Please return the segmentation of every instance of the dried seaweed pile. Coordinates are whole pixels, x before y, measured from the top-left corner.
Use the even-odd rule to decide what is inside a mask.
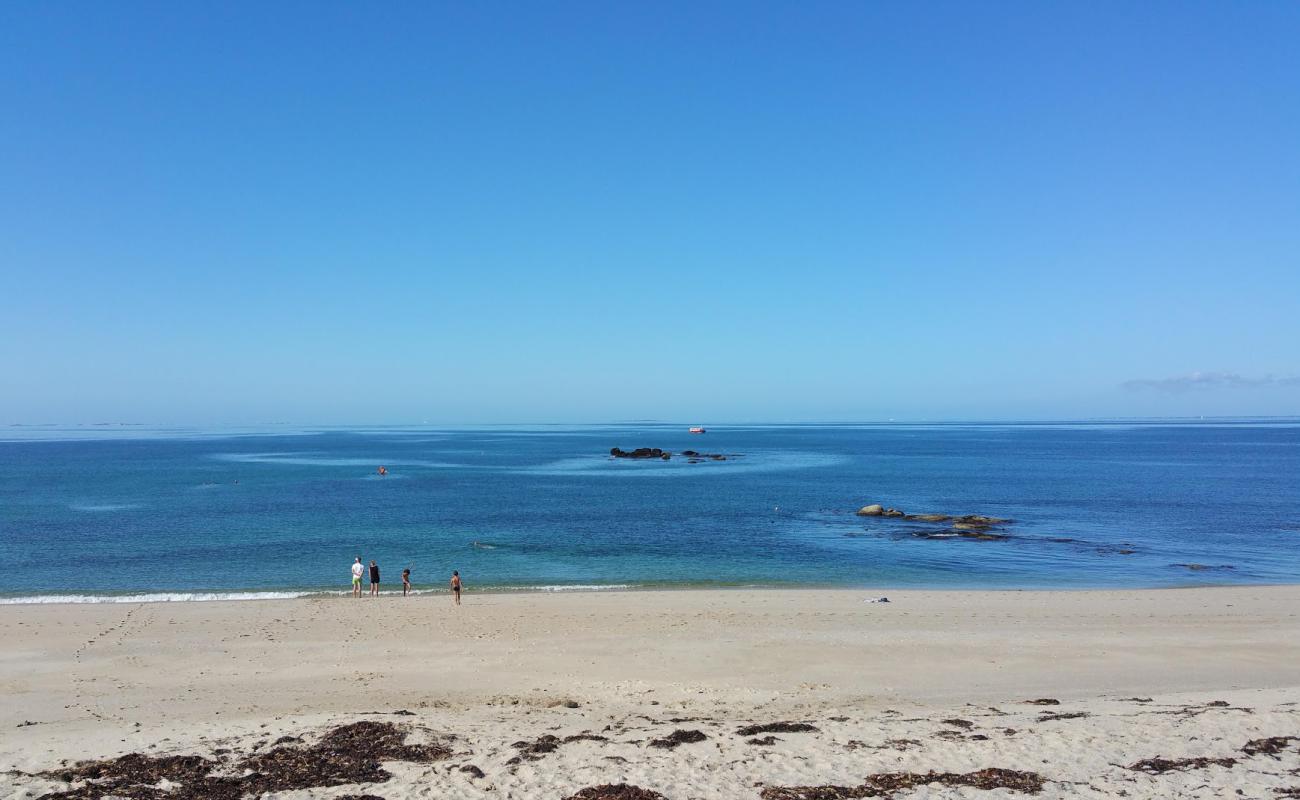
[[[558,749],[561,745],[577,741],[608,741],[607,737],[588,733],[570,735],[562,739],[550,734],[546,734],[530,742],[525,740],[515,742],[511,746],[521,751],[518,755],[510,759],[506,763],[511,766],[527,761],[538,761],[545,755]]]
[[[653,740],[649,743],[650,747],[666,749],[673,749],[683,744],[694,743],[704,741],[708,738],[702,731],[679,729],[665,737]]]
[[[843,786],[765,787],[760,794],[761,800],[852,800],[857,798],[888,797],[901,790],[936,784],[951,787],[970,787],[985,790],[1002,788],[1035,795],[1042,790],[1046,780],[1036,773],[996,768],[988,768],[971,773],[907,773],[884,773],[868,776],[860,786]]]
[[[1040,722],[1086,718],[1092,715],[1087,712],[1067,712],[1065,713],[1046,713],[1039,716],[1037,721]]]
[[[1288,748],[1292,742],[1300,742],[1300,737],[1288,736],[1256,739],[1249,741],[1242,747],[1242,752],[1249,756],[1262,754],[1277,758],[1279,754]]]
[[[1155,775],[1175,771],[1184,771],[1190,769],[1198,769],[1214,765],[1226,767],[1233,767],[1237,763],[1236,759],[1229,757],[1216,758],[1202,757],[1179,759],[1174,760],[1157,757],[1139,761],[1129,766],[1128,769]]]
[[[666,800],[663,794],[628,784],[605,784],[585,788],[565,799],[566,800]]]
[[[782,733],[819,732],[818,728],[808,723],[790,722],[775,722],[772,723],[742,727],[736,733],[741,736],[753,736],[766,733]]]
[[[109,797],[137,800],[235,800],[268,792],[388,781],[392,775],[382,768],[382,761],[430,762],[448,758],[452,751],[440,744],[406,745],[404,732],[392,723],[363,721],[333,729],[310,747],[275,746],[266,752],[249,755],[230,766],[196,756],[151,757],[133,753],[111,760],[84,764],[68,770],[46,773],[46,777],[72,782],[87,781],[84,785],[67,791],[45,794],[40,800],[98,800]],[[165,789],[157,787],[162,780],[179,786]],[[219,770],[228,774],[214,775]]]

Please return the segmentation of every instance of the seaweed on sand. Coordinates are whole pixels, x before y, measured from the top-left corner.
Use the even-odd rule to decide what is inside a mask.
[[[1043,714],[1038,717],[1038,722],[1086,718],[1092,715],[1087,712],[1069,712],[1065,713],[1047,713]]]
[[[1189,769],[1198,769],[1214,765],[1226,767],[1233,767],[1237,763],[1236,759],[1229,757],[1216,758],[1200,757],[1171,760],[1159,757],[1155,757],[1136,762],[1128,767],[1128,769],[1154,775],[1162,774],[1173,771],[1185,771]]]
[[[153,785],[164,779],[170,782],[182,783],[206,776],[218,766],[217,762],[197,756],[171,756],[153,757],[138,753],[130,753],[116,759],[81,763],[71,768],[45,773],[49,777],[68,782],[87,780],[107,780],[122,781],[130,784]]]
[[[510,745],[521,752],[506,762],[509,765],[514,765],[527,761],[537,761],[545,755],[558,749],[560,745],[578,741],[608,741],[608,738],[597,734],[583,733],[568,736],[562,739],[552,734],[545,734],[530,742],[525,740],[516,742]]]
[[[753,736],[766,733],[787,733],[810,732],[819,732],[819,728],[807,723],[781,721],[779,722],[748,726],[738,729],[737,734],[741,736]]]
[[[386,781],[392,776],[381,767],[383,761],[431,762],[451,756],[450,749],[440,744],[405,745],[405,732],[391,723],[364,721],[335,728],[310,747],[279,747],[246,757],[236,765],[242,776],[212,776],[219,763],[196,756],[149,757],[135,752],[116,759],[80,765],[72,769],[50,772],[45,775],[70,782],[85,780],[90,782],[71,790],[46,794],[41,800],[100,800],[109,796],[139,800],[237,800],[247,795],[260,795],[268,792]],[[180,786],[169,791],[155,787],[163,778]]]
[[[567,736],[563,739],[563,743],[569,743],[577,741],[595,741],[604,742],[608,741],[608,737],[599,734],[583,733]]]
[[[1272,737],[1250,740],[1241,748],[1243,753],[1249,756],[1263,754],[1278,758],[1278,754],[1287,749],[1292,742],[1300,742],[1300,737],[1289,736]]]
[[[665,737],[653,740],[649,743],[650,747],[669,749],[673,749],[683,744],[705,741],[708,737],[702,732],[698,730],[683,730],[679,729]]]
[[[619,783],[621,784],[607,784],[589,787],[582,789],[564,800],[666,800],[665,796],[657,792],[632,785]]]
[[[891,797],[895,792],[916,787],[938,784],[949,787],[969,787],[987,790],[1002,788],[1034,795],[1041,791],[1046,781],[1037,773],[995,768],[989,768],[969,773],[939,773],[932,771],[925,773],[883,773],[868,776],[859,786],[839,786],[765,787],[760,794],[761,800],[847,800],[872,797]]]
[[[519,754],[505,762],[509,765],[519,764],[523,761],[534,761],[538,760],[548,753],[555,751],[563,742],[560,738],[550,734],[546,734],[531,742],[524,740],[513,743],[511,746],[519,750]]]

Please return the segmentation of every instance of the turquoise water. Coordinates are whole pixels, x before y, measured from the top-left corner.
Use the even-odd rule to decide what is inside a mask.
[[[386,590],[398,587],[401,568],[411,566],[416,587],[440,586],[458,568],[470,587],[499,589],[703,585],[1052,588],[1300,582],[1300,425],[1296,424],[1172,424],[711,426],[705,436],[688,435],[685,424],[467,429],[435,428],[226,432],[109,428],[0,430],[0,539],[7,562],[4,601],[62,598],[99,599],[148,593],[177,598],[345,589],[354,555],[380,563]],[[974,513],[1013,518],[1003,541],[924,537],[946,526],[856,517],[854,509],[875,501],[911,512]],[[608,458],[610,447],[725,452],[727,461],[632,462]]]

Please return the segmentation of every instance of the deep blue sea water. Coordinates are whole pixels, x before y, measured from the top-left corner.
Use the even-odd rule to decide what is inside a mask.
[[[1296,424],[1172,424],[715,426],[695,437],[682,424],[464,429],[409,428],[232,433],[172,430],[15,428],[0,432],[0,541],[8,567],[0,593],[6,602],[39,597],[343,590],[354,555],[379,561],[386,589],[397,588],[401,568],[411,566],[416,586],[442,586],[453,567],[475,588],[709,585],[1056,588],[1300,582],[1300,426]],[[874,501],[911,512],[974,513],[1013,518],[1005,540],[931,539],[915,535],[945,526],[856,517],[853,510]],[[729,453],[726,462],[627,462],[608,458],[611,446]]]

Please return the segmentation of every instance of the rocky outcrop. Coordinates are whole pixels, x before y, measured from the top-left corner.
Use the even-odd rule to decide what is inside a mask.
[[[656,459],[669,460],[672,456],[671,452],[665,451],[659,448],[647,448],[643,447],[630,451],[626,451],[614,446],[610,451],[610,456],[616,458],[639,459]]]
[[[891,518],[899,518],[907,516],[901,511],[894,508],[886,508],[878,504],[872,504],[861,508],[855,513],[859,516],[875,516]]]
[[[692,450],[685,450],[680,454],[684,457],[691,459],[690,463],[697,463],[704,460],[723,461],[727,460],[727,456],[723,454],[705,453],[699,452]]]
[[[909,521],[930,522],[945,522],[952,519],[949,515],[939,514],[910,514],[903,517]]]
[[[988,541],[1007,539],[1008,535],[997,530],[1013,521],[1009,519],[976,514],[970,514],[957,516],[935,513],[907,514],[900,510],[886,507],[878,503],[861,507],[856,513],[860,517],[898,518],[911,522],[934,523],[947,523],[946,527],[936,529],[930,528],[918,528],[910,531],[912,536],[925,539],[970,539]]]

